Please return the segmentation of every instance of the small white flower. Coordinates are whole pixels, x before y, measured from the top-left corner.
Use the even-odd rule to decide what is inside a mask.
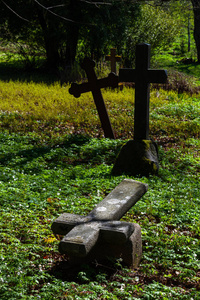
[[[139,282],[139,277],[137,275],[135,278],[136,283],[137,282]]]

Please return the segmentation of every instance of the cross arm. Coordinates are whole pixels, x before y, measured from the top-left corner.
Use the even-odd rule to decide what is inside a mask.
[[[117,55],[114,57],[114,58],[116,62],[120,62],[121,60],[121,56]],[[105,56],[106,61],[111,61],[112,57],[111,55],[106,55],[106,58]]]
[[[100,238],[106,242],[109,243],[117,244],[121,244],[125,243],[133,232],[135,228],[133,223],[129,223],[121,221],[109,221],[107,222],[102,222],[101,226],[100,227]]]
[[[130,179],[125,179],[113,190],[87,215],[94,220],[100,220],[104,221],[115,220],[119,220],[132,206],[136,204],[136,203],[147,191],[149,185]]]
[[[93,223],[88,222],[90,223],[81,224],[73,228],[61,241],[59,245],[59,251],[62,253],[66,253],[70,255],[81,257],[85,257],[90,251],[96,243],[98,239],[99,235],[99,226],[98,222],[91,222]]]
[[[118,221],[110,221],[106,222],[90,222],[85,224],[81,224],[75,227],[64,237],[60,243],[59,248],[60,253],[66,253],[69,255],[80,257],[86,257],[91,250],[97,242],[100,239],[107,243],[122,244],[126,242],[134,230],[134,224]]]
[[[80,97],[82,93],[85,93],[92,90],[93,85],[90,83],[81,83],[83,84],[72,83],[70,88],[69,89],[69,93],[75,97],[78,98]]]
[[[167,71],[165,70],[154,70],[149,69],[145,71],[144,70],[141,74],[135,69],[130,69],[126,68],[124,69],[120,69],[119,72],[119,82],[135,82],[142,81],[148,83],[166,83],[167,81]]]
[[[114,88],[118,87],[118,77],[115,73],[111,73],[105,78],[99,79],[95,82],[81,83],[83,84],[72,83],[71,88],[70,86],[69,92],[70,94],[77,98],[81,96],[82,93],[85,93],[90,91],[94,91],[95,89],[99,89],[109,87]]]
[[[154,70],[149,69],[147,72],[147,82],[150,83],[166,83],[167,81],[167,71],[165,70],[160,70],[152,69]]]
[[[119,82],[135,82],[136,78],[136,70],[134,69],[126,68],[122,68],[124,69],[119,69]]]
[[[88,217],[78,215],[74,214],[67,213],[63,213],[53,222],[51,228],[54,234],[65,235],[70,231],[76,226],[90,221],[91,219]]]

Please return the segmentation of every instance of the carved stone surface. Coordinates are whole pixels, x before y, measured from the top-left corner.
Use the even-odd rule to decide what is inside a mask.
[[[55,220],[52,225],[52,229],[55,234],[65,235],[59,245],[59,252],[68,254],[70,260],[75,262],[83,261],[94,258],[100,258],[102,259],[108,256],[121,257],[130,262],[129,265],[135,265],[136,263],[141,257],[141,231],[139,225],[125,222],[118,220],[146,193],[148,186],[140,182],[129,179],[125,179],[92,210],[86,217],[77,215],[64,213]],[[134,257],[138,257],[137,261]],[[129,256],[127,253],[128,250]]]

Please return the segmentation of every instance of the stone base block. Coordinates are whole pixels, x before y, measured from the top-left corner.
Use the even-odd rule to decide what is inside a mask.
[[[141,140],[136,141],[134,140],[130,140],[123,146],[117,158],[112,171],[112,175],[120,175],[125,174],[133,176],[137,175],[142,176],[149,176],[150,174],[155,175],[157,174],[159,169],[158,156],[157,146],[154,141],[148,140]]]
[[[141,259],[142,253],[142,248],[141,229],[139,225],[137,224],[133,224],[134,226],[134,230],[130,237],[129,237],[125,243],[119,244],[111,243],[103,241],[100,238],[97,243],[90,252],[85,258],[82,258],[74,256],[70,256],[68,261],[72,264],[80,264],[89,262],[94,261],[99,261],[97,262],[108,260],[106,259],[112,258],[116,259],[120,258],[122,259],[124,264],[131,268],[137,268],[139,265]]]

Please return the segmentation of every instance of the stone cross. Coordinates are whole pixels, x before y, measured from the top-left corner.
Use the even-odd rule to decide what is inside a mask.
[[[79,258],[87,257],[91,252],[92,248],[96,248],[94,255],[96,259],[99,256],[109,255],[113,251],[112,247],[114,246],[114,251],[116,254],[116,248],[120,246],[125,248],[124,250],[120,248],[120,252],[126,252],[125,261],[129,260],[132,264],[132,257],[138,255],[138,260],[141,255],[141,239],[140,235],[141,233],[136,224],[119,221],[122,216],[146,193],[148,186],[143,183],[129,179],[125,179],[92,210],[87,216],[83,216],[65,213],[63,214],[54,221],[52,225],[52,229],[55,234],[65,235],[61,241],[59,246],[59,250],[61,253],[65,253],[72,257]],[[136,249],[138,247],[137,253],[132,253],[132,248]],[[134,236],[131,241],[129,240],[130,236]],[[127,254],[126,251],[130,251],[131,253]]]
[[[111,54],[106,56],[105,59],[106,57],[106,61],[110,61],[111,63],[111,72],[117,73],[116,72],[116,62],[122,61],[121,60],[121,56],[116,55],[116,48],[112,48],[111,50]]]
[[[98,80],[94,70],[95,64],[95,62],[89,58],[85,58],[81,66],[85,71],[88,78],[88,82],[86,83],[79,84],[73,83],[72,84],[68,92],[78,98],[83,93],[91,91],[93,96],[94,100],[99,116],[104,133],[105,137],[108,138],[114,139],[115,138],[111,124],[109,118],[105,104],[103,98],[101,91],[101,88],[111,87],[114,88],[118,86],[118,76],[113,73],[111,73],[105,78],[99,79]]]
[[[155,70],[149,69],[150,65],[150,44],[140,44],[136,46],[136,64],[135,69],[119,69],[119,82],[135,82],[135,102],[134,125],[134,140],[149,140],[149,107],[150,83],[165,83],[167,80],[167,72],[164,70]]]

